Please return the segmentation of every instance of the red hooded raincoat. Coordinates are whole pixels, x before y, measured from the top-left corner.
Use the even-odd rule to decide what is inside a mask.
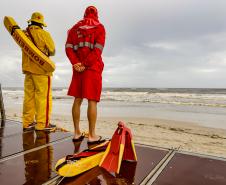
[[[105,41],[105,30],[103,25],[99,22],[96,7],[91,6],[86,9],[84,16],[84,19],[80,21],[71,28],[68,32],[68,36],[65,47],[66,53],[72,65],[72,66],[77,63],[81,63],[85,66],[85,70],[82,72],[78,72],[73,69],[73,74],[71,83],[68,91],[68,95],[73,96],[79,98],[85,98],[89,100],[94,100],[98,102],[100,101],[100,97],[102,88],[102,73],[104,65],[101,55],[104,47]]]

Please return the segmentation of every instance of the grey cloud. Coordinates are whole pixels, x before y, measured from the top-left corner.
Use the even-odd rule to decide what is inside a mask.
[[[107,34],[106,37],[106,44],[103,55],[104,56],[105,68],[103,76],[104,86],[114,86],[127,87],[131,86],[162,87],[225,87],[224,83],[226,74],[226,23],[225,19],[226,15],[226,1],[222,0],[156,0],[126,0],[122,1],[116,0],[114,1],[95,1],[92,3],[98,7],[100,20],[105,26]],[[45,16],[48,26],[48,30],[52,35],[55,41],[57,51],[56,56],[52,58],[56,63],[57,68],[55,74],[53,82],[53,86],[68,86],[71,78],[71,66],[64,52],[64,47],[67,31],[74,23],[83,17],[83,13],[86,6],[90,5],[90,1],[79,1],[69,0],[65,2],[61,1],[54,1],[54,5],[51,0],[39,1],[20,0],[20,4],[9,9],[7,7],[12,5],[16,1],[10,0],[5,0],[0,2],[0,14],[3,19],[4,14],[14,16],[21,27],[25,28],[27,24],[26,21],[30,16],[33,11],[41,11]],[[20,49],[12,40],[2,25],[0,29],[0,51],[1,49],[0,68],[4,66],[2,62],[9,61],[9,68],[15,62],[17,66],[3,71],[0,75],[0,81],[4,81],[9,85],[13,85],[14,83],[9,73],[17,74],[18,84],[23,85],[20,64]]]

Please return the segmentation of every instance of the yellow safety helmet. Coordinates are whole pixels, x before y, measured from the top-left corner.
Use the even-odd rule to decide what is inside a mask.
[[[34,12],[31,17],[31,19],[27,21],[29,23],[33,21],[34,22],[40,23],[41,24],[45,27],[47,27],[47,26],[44,22],[44,16],[39,12]]]

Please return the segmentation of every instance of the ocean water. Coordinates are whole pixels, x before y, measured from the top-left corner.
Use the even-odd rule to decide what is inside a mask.
[[[171,89],[165,88],[104,88],[102,92],[101,101],[98,105],[99,113],[99,117],[130,117],[149,118],[164,119],[180,121],[192,122],[196,124],[209,127],[226,129],[226,89],[215,89],[169,88]],[[53,114],[64,114],[70,116],[73,99],[67,95],[67,88],[53,88]],[[18,105],[22,105],[23,95],[23,88],[3,88],[3,94],[9,103],[9,104],[13,103]],[[82,109],[82,116],[86,115],[87,102],[85,100]]]

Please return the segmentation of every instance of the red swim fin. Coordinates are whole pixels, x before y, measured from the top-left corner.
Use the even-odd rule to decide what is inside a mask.
[[[132,135],[130,129],[126,127],[124,123],[120,122],[118,123],[118,127],[115,132],[109,144],[101,161],[99,166],[103,167],[104,168],[108,171],[110,172],[114,172],[119,173],[122,160],[132,160],[136,161],[137,159],[134,145],[132,139]]]
[[[123,160],[126,160],[137,161],[136,151],[135,150],[135,146],[132,138],[132,134],[130,129],[126,127],[125,130],[126,128],[125,139],[126,137],[125,142],[125,147],[123,155]]]

